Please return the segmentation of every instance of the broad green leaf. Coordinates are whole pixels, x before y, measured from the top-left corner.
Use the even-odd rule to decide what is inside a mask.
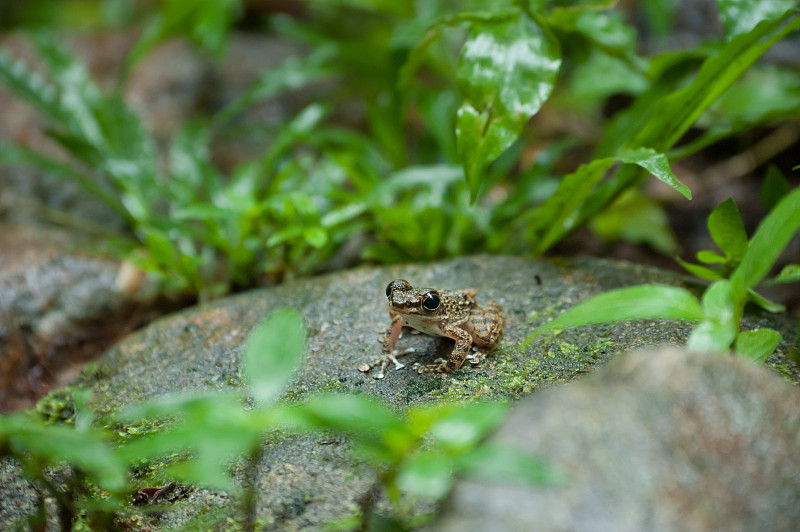
[[[551,485],[563,483],[566,479],[564,474],[541,460],[516,448],[505,445],[493,444],[484,444],[458,459],[459,471],[468,476],[497,481],[507,482],[519,482],[534,485]]]
[[[698,301],[689,291],[677,287],[662,285],[643,285],[619,289],[597,295],[564,312],[551,321],[540,326],[525,340],[524,345],[528,344],[539,335],[549,330],[583,326],[592,324],[647,319],[659,319],[701,321],[704,317],[703,309]]]
[[[282,390],[304,356],[306,334],[304,321],[301,314],[293,308],[285,308],[274,312],[263,322],[256,326],[249,335],[243,354],[245,376],[251,392],[256,400],[263,404],[271,403]]]
[[[670,169],[667,157],[662,153],[657,153],[655,150],[647,148],[638,148],[638,149],[626,151],[619,155],[618,159],[624,163],[635,164],[643,168],[656,178],[669,185],[688,199],[691,199],[691,193],[688,187],[680,181],[677,178]]]
[[[471,26],[469,36],[462,50],[457,73],[457,81],[464,100],[457,113],[456,132],[458,149],[473,203],[477,197],[483,172],[487,166],[516,141],[526,123],[540,108],[552,91],[562,61],[558,42],[536,22],[520,12],[511,18],[474,21]]]
[[[443,497],[451,490],[453,483],[453,467],[451,462],[447,457],[435,452],[423,451],[423,452],[403,462],[397,474],[396,482],[399,490],[407,494],[438,499]]]
[[[728,198],[717,206],[708,217],[707,223],[710,235],[719,248],[732,260],[739,261],[744,257],[748,247],[748,241],[743,222],[738,208],[732,198]]]
[[[747,290],[755,286],[767,275],[777,259],[791,239],[800,228],[800,187],[794,190],[777,204],[760,224],[750,241],[749,247],[741,263],[732,275],[733,293],[735,300],[743,301]]]
[[[786,11],[797,7],[797,0],[717,0],[720,17],[723,23],[728,38],[738,34],[749,32],[762,20],[772,20],[780,18]]]
[[[772,354],[782,339],[781,335],[777,331],[767,328],[750,331],[740,332],[735,344],[735,350],[738,355],[753,361],[761,363],[771,354]]]

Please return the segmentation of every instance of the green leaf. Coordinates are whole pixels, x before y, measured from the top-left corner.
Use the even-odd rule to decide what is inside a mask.
[[[608,169],[618,161],[628,164],[633,164],[645,169],[686,196],[691,197],[689,189],[674,176],[669,167],[666,157],[650,149],[641,149],[624,151],[618,158],[601,158],[580,166],[576,171],[564,177],[556,191],[541,205],[533,211],[528,229],[529,239],[535,242],[534,253],[543,253],[574,227],[577,219],[579,209],[592,192],[595,186],[603,177]]]
[[[731,284],[728,280],[720,280],[711,284],[705,291],[702,297],[702,304],[705,319],[711,319],[726,324],[733,323],[734,317]]]
[[[55,86],[45,81],[38,73],[31,71],[22,60],[12,58],[6,51],[0,49],[0,83],[16,96],[27,102],[51,120],[57,122],[64,119],[65,115],[58,99],[58,93]]]
[[[761,223],[751,239],[747,252],[739,266],[734,272],[731,278],[735,300],[743,301],[747,290],[755,286],[767,275],[777,259],[791,239],[797,232],[800,227],[800,188],[797,188],[780,201]]]
[[[748,239],[739,210],[732,198],[728,198],[717,206],[708,217],[707,223],[710,234],[717,245],[731,260],[740,261],[748,250]]]
[[[392,433],[402,433],[406,431],[404,423],[398,415],[388,407],[377,401],[364,396],[347,394],[327,394],[317,396],[300,407],[310,417],[319,428],[332,429],[362,436],[373,436],[377,434]]]
[[[143,35],[130,51],[126,60],[126,71],[131,69],[135,64],[160,43],[172,36],[181,35],[189,37],[195,44],[214,54],[221,54],[227,41],[227,35],[234,20],[241,9],[241,0],[196,0],[192,2],[181,0],[164,0],[161,4],[161,12],[151,20]]]
[[[729,326],[711,320],[707,320],[699,323],[692,331],[687,341],[687,350],[700,353],[724,353],[728,351],[735,337],[735,331],[732,332]]]
[[[459,459],[459,471],[468,476],[503,482],[519,482],[534,485],[550,485],[563,483],[566,479],[565,475],[539,459],[514,447],[495,444],[484,444]]]
[[[704,319],[692,332],[687,342],[687,349],[698,352],[724,352],[728,351],[736,336],[738,324],[736,319],[731,284],[728,280],[718,280],[710,285],[703,294],[702,303]]]
[[[762,204],[768,212],[773,209],[777,203],[790,192],[791,188],[783,173],[774,165],[770,165],[767,170],[761,190],[761,196]]]
[[[635,243],[645,243],[664,255],[674,255],[678,250],[678,244],[672,231],[663,205],[635,189],[629,189],[605,210],[600,213],[589,222],[591,230],[606,241],[624,240]]]
[[[769,285],[790,283],[795,282],[800,282],[800,265],[796,264],[786,265],[781,271],[779,275],[765,283]]]
[[[698,301],[689,291],[677,287],[662,285],[643,285],[619,289],[597,295],[564,312],[553,320],[540,326],[525,341],[523,346],[527,346],[536,337],[549,330],[583,326],[593,324],[645,319],[660,319],[701,321],[704,317],[703,309]]]
[[[787,309],[785,306],[774,302],[767,299],[756,292],[752,289],[748,289],[747,294],[748,300],[753,302],[760,307],[769,312],[776,313],[783,312]]]
[[[13,414],[0,417],[0,440],[24,463],[32,460],[39,472],[44,465],[66,462],[88,475],[90,479],[104,489],[115,491],[120,490],[126,485],[128,474],[124,461],[115,453],[106,434],[93,429],[79,430],[71,426],[55,424],[44,424],[39,420],[24,414]]]
[[[689,188],[679,180],[671,171],[667,157],[662,153],[657,153],[655,150],[647,148],[638,148],[638,149],[626,151],[619,155],[618,159],[626,163],[638,165],[646,170],[655,177],[673,188],[688,199],[692,198]]]
[[[796,17],[797,9],[790,9],[777,19],[760,21],[750,32],[733,37],[719,53],[705,61],[696,78],[690,85],[669,95],[658,104],[650,120],[634,139],[634,145],[652,147],[658,151],[665,151],[672,147],[695,121],[700,114],[714,101],[764,53],[777,41],[800,27],[800,17]]]
[[[522,12],[508,18],[473,21],[469,36],[462,50],[457,73],[457,81],[464,100],[457,113],[456,132],[458,149],[473,203],[477,197],[484,169],[516,141],[527,121],[537,113],[552,91],[561,62],[561,55],[558,43],[543,27]]]
[[[646,94],[647,100],[636,111],[647,112],[648,120],[641,127],[634,116],[626,115],[627,119],[621,127],[626,133],[635,132],[635,136],[622,145],[630,148],[649,147],[663,153],[671,149],[705,110],[762,55],[776,42],[800,27],[800,18],[797,10],[788,10],[779,19],[762,21],[750,32],[733,37],[718,54],[710,56],[703,64],[697,76],[691,84],[664,97],[654,99],[654,94]],[[614,178],[596,190],[586,201],[572,226],[578,225],[601,210],[621,192],[644,178],[643,173],[624,167],[618,171]]]
[[[590,163],[582,165],[574,172],[564,177],[556,190],[544,203],[534,210],[528,230],[529,239],[535,242],[534,253],[542,253],[558,240],[561,236],[570,230],[574,221],[574,212],[589,194],[594,186],[614,163],[613,158],[595,159]]]
[[[81,63],[68,53],[63,45],[55,41],[49,33],[38,32],[32,34],[32,41],[35,46],[40,57],[50,71],[59,90],[59,102],[62,112],[63,119],[69,126],[71,131],[78,134],[80,138],[101,151],[106,145],[102,129],[95,113],[95,109],[101,98],[99,90],[92,80],[88,70]]]
[[[292,308],[285,308],[274,312],[264,321],[255,327],[248,336],[243,356],[245,375],[251,392],[256,400],[263,404],[271,403],[282,390],[304,356],[306,335],[303,317],[298,311]]]
[[[719,14],[725,28],[726,38],[751,31],[761,20],[774,20],[780,18],[786,11],[797,7],[797,0],[718,0]]]
[[[306,242],[311,246],[315,248],[322,248],[328,241],[328,233],[321,227],[310,227],[303,230],[303,235]]]
[[[89,175],[76,169],[71,165],[33,150],[12,145],[0,143],[0,164],[23,165],[38,169],[57,177],[75,182],[86,191],[104,201],[120,215],[127,216],[127,212],[114,191],[104,184],[93,179]]]
[[[744,358],[760,363],[764,361],[770,354],[772,354],[782,339],[781,335],[777,331],[767,328],[750,331],[745,331],[740,333],[735,344],[735,350],[738,355]]]
[[[175,266],[178,254],[173,244],[165,233],[149,226],[145,226],[140,229],[144,237],[144,243],[153,261],[157,264],[163,267],[171,268]]]
[[[701,251],[697,252],[697,259],[701,262],[708,264],[724,264],[728,260],[722,256],[715,252],[706,250]]]
[[[432,452],[422,452],[416,456],[403,462],[397,474],[396,482],[399,489],[407,494],[439,499],[445,496],[453,486],[453,468],[450,460],[438,453]]]
[[[720,270],[708,268],[704,266],[694,264],[686,262],[676,256],[675,260],[685,269],[694,275],[703,279],[714,281],[724,278],[723,277]]]
[[[449,449],[464,449],[475,445],[497,426],[503,418],[508,407],[501,403],[474,403],[450,411],[447,415],[434,421],[429,428],[429,432],[436,442]]]
[[[316,48],[303,58],[293,57],[288,58],[277,67],[261,74],[257,80],[245,90],[243,94],[225,106],[213,119],[215,124],[227,122],[257,102],[273,98],[289,90],[294,90],[323,79],[328,75],[326,66],[336,54],[337,48],[331,43],[326,43]]]
[[[119,455],[132,464],[147,460],[163,459],[175,455],[179,458],[191,458],[186,461],[169,466],[166,473],[179,480],[203,486],[235,491],[235,487],[226,471],[230,461],[259,445],[263,432],[269,427],[259,418],[242,409],[240,393],[212,391],[201,393],[187,393],[159,398],[124,411],[118,417],[122,420],[132,420],[142,418],[166,418],[174,420],[171,424],[165,421],[157,432],[127,441],[118,450]]]

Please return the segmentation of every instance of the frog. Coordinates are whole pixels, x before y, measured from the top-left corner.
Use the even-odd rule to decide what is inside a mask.
[[[397,370],[406,367],[397,358],[414,351],[410,349],[398,353],[394,349],[404,327],[408,327],[429,335],[448,337],[455,341],[455,346],[447,358],[436,363],[418,366],[418,373],[449,373],[461,367],[468,358],[473,365],[479,365],[486,353],[497,345],[503,332],[503,315],[501,305],[496,301],[491,301],[484,307],[478,306],[475,289],[447,290],[438,290],[431,288],[415,288],[406,280],[398,279],[390,282],[386,288],[391,323],[382,336],[382,358],[375,363],[359,366],[360,371],[367,373],[375,367],[380,366],[374,378],[383,379],[388,365],[392,362]],[[472,355],[473,346],[478,353]]]

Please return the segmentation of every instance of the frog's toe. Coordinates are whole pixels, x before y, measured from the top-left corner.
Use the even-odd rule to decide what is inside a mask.
[[[429,373],[448,373],[447,361],[443,360],[441,362],[434,364],[426,365],[422,365],[417,368],[418,374]]]

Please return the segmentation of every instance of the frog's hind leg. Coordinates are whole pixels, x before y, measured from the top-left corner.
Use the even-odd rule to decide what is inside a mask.
[[[455,339],[456,343],[448,358],[436,364],[424,365],[418,368],[418,373],[448,373],[461,367],[469,354],[472,346],[472,337],[466,330],[456,327],[445,328],[444,331],[448,337]]]
[[[502,308],[497,301],[492,301],[481,309],[473,309],[470,315],[471,331],[475,345],[488,351],[497,345],[503,332],[503,317]]]

